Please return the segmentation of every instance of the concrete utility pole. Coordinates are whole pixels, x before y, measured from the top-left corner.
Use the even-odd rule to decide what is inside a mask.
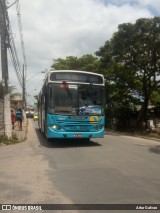
[[[23,107],[25,111],[26,102],[25,97],[25,66],[23,64],[23,86],[22,90],[23,98]]]
[[[9,89],[8,82],[9,84],[8,68],[7,49],[9,46],[9,37],[6,22],[6,13],[7,13],[6,9],[6,5],[5,0],[0,0],[0,27],[1,45],[1,58],[2,76],[2,85],[3,89],[4,105],[4,125],[5,135],[9,138],[13,137],[12,136],[12,130],[11,117],[10,98]]]

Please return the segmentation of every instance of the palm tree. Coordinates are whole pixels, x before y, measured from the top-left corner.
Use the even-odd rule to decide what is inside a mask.
[[[12,100],[13,99],[18,96],[22,97],[21,96],[21,93],[17,92],[14,91],[16,91],[16,87],[14,86],[9,86],[10,99]],[[0,99],[3,99],[3,92],[2,81],[0,81]]]

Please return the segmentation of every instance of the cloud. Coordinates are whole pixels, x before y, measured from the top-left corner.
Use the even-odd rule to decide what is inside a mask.
[[[27,75],[29,76],[45,69],[49,69],[54,59],[61,57],[64,58],[69,55],[78,56],[90,53],[93,54],[104,44],[106,40],[110,39],[112,35],[117,29],[118,25],[122,23],[129,22],[134,23],[138,18],[147,17],[153,17],[152,12],[148,9],[149,1],[145,0],[129,1],[124,0],[120,1],[112,0],[109,1],[103,0],[37,0],[31,1],[25,0],[20,0],[21,10],[21,17],[23,29],[23,34],[27,63]],[[22,55],[21,53],[20,40],[19,36],[15,6],[12,6],[8,11],[13,33],[16,34],[15,42],[18,51],[18,55]],[[35,87],[39,88],[42,81],[38,82],[37,78],[33,79]],[[159,0],[153,0],[152,3],[153,7],[159,6]],[[21,56],[21,63],[23,63]]]
[[[117,28],[118,24],[125,22],[131,22],[135,21],[138,17],[151,17],[151,14],[148,10],[134,7],[130,5],[123,5],[120,7],[114,5],[110,5],[106,6],[99,4],[95,1],[90,0],[86,1],[86,0],[77,1],[77,0],[42,1],[34,0],[34,4],[28,4],[26,0],[23,0],[25,9],[23,12],[23,24],[24,34],[26,49],[31,55],[37,56],[41,58],[41,54],[47,58],[53,57],[63,57],[69,54],[75,54],[81,55],[86,53],[95,51],[104,41],[108,39]],[[28,18],[28,10],[30,12]],[[39,53],[36,55],[35,52]]]

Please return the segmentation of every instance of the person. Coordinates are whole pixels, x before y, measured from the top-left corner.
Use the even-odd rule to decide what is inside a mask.
[[[20,107],[16,112],[16,119],[18,122],[18,126],[19,130],[22,130],[22,119],[23,117],[22,110]]]
[[[11,119],[12,125],[12,129],[14,129],[14,125],[16,121],[16,116],[14,112],[13,111],[12,109],[11,112]]]

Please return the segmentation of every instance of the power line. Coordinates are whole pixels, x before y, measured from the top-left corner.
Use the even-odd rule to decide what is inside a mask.
[[[24,43],[23,36],[22,24],[21,20],[20,5],[19,0],[17,0],[16,5],[17,15],[18,21],[19,31],[21,43],[23,58],[24,62],[25,74],[25,79],[24,80],[26,81],[27,68],[27,64],[26,60],[25,51]]]
[[[23,39],[22,26],[21,20],[20,7],[19,0],[16,0],[14,3],[7,7],[6,4],[6,0],[0,0],[1,6],[1,19],[5,20],[2,22],[5,23],[3,30],[5,34],[5,40],[4,45],[7,45],[6,50],[6,52],[8,47],[8,49],[10,54],[11,60],[13,64],[15,70],[19,83],[22,88],[23,97],[23,101],[25,104],[25,93],[26,75],[27,65],[26,61],[24,43]],[[20,66],[20,65],[16,48],[10,23],[7,9],[11,7],[11,6],[16,3],[16,7],[18,20],[18,24],[20,36],[22,51],[24,63],[23,64],[23,71]],[[5,75],[4,79],[8,79],[8,72],[6,72]],[[8,85],[8,82],[5,84]],[[2,58],[3,60],[3,57]],[[2,77],[3,79],[3,76]]]
[[[5,0],[1,0],[2,9],[4,17],[4,20],[6,24],[5,23],[6,37],[7,39],[6,40],[8,49],[9,49],[10,56],[14,67],[18,80],[21,87],[23,86],[23,79],[22,72],[20,68],[20,65],[17,52],[16,49],[16,47],[14,41],[10,23],[9,19],[6,5]]]
[[[21,43],[23,58],[24,62],[23,67],[23,85],[22,89],[23,99],[23,104],[25,108],[25,101],[26,103],[25,96],[26,82],[27,66],[25,52],[24,42],[23,37],[22,24],[21,20],[20,5],[19,0],[17,0],[16,5],[17,14],[18,22],[19,31]]]

